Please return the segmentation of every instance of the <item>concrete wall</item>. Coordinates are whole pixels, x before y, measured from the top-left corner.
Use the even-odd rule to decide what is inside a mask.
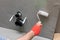
[[[14,23],[14,21],[10,22],[9,21],[10,17],[14,14],[17,14],[15,13],[19,10],[17,9],[22,9],[22,11],[23,17],[27,16],[28,18],[26,22],[23,27],[23,30],[26,32],[28,32],[32,27],[38,20],[36,16],[36,14],[40,8],[41,9],[43,10],[43,9],[49,13],[50,14],[48,18],[41,18],[43,23],[43,26],[40,36],[45,37],[51,39],[53,38],[53,35],[55,30],[58,17],[59,11],[57,10],[59,10],[57,5],[56,7],[54,6],[57,1],[57,0],[0,0],[0,26],[6,28],[15,30],[20,31],[21,30],[20,27],[16,26]],[[58,2],[59,2],[60,1],[58,1]]]
[[[58,33],[60,33],[60,13],[59,11],[59,15],[57,23],[55,32]]]

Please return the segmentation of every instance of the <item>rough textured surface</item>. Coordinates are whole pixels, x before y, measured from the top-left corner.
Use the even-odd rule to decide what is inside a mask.
[[[5,28],[12,29],[19,31],[22,29],[22,30],[26,32],[30,30],[31,28],[38,20],[36,16],[37,11],[40,9],[44,10],[43,9],[46,11],[48,11],[49,15],[50,14],[48,18],[41,18],[43,23],[43,26],[40,36],[45,37],[51,39],[53,38],[53,35],[56,27],[56,23],[58,18],[59,11],[57,10],[59,10],[57,5],[56,7],[54,6],[56,2],[59,2],[55,0],[47,0],[49,1],[45,0],[46,1],[42,0],[0,0],[0,26]],[[17,9],[22,9],[23,15],[23,17],[27,16],[28,18],[24,26],[21,28],[15,25],[13,21],[11,22],[9,22],[10,17],[14,14],[17,14],[15,13],[19,10]]]
[[[59,14],[58,21],[57,20],[56,31],[55,31],[56,33],[60,33],[60,14]],[[60,12],[59,12],[60,13]]]

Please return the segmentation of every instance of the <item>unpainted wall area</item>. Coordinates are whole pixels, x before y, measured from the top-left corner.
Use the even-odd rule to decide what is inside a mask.
[[[60,33],[60,13],[59,11],[59,15],[56,27],[55,33]]]
[[[49,1],[45,0],[0,0],[0,26],[5,28],[12,29],[19,31],[21,30],[20,27],[17,26],[13,23],[15,22],[9,22],[10,17],[11,17],[14,13],[15,15],[19,8],[20,9],[22,10],[23,17],[27,16],[27,20],[23,27],[23,30],[26,32],[28,32],[32,27],[38,20],[36,16],[37,11],[42,8],[43,9],[46,11],[48,11],[49,15],[48,19],[47,17],[45,21],[45,17],[44,20],[42,17],[43,22],[43,26],[40,36],[45,37],[51,39],[53,38],[53,36],[56,26],[56,24],[58,17],[59,12],[58,14],[59,10],[58,12],[58,7],[54,7],[54,3],[56,3],[56,1],[52,0],[47,0]]]
[[[60,33],[60,0],[51,0],[53,1],[50,1],[54,3],[55,1],[55,8],[56,6],[59,10],[59,12],[57,13],[59,13],[57,22],[55,30],[55,33]]]

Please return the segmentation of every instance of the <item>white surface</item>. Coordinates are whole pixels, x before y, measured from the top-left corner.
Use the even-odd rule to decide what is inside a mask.
[[[26,33],[20,33],[17,31],[9,29],[3,28],[0,27],[0,35],[6,36],[7,38],[11,40],[15,40],[20,37],[24,34]],[[31,40],[50,40],[50,39],[38,36],[36,36]]]
[[[36,36],[32,39],[35,40],[50,40],[50,39],[38,36]]]
[[[0,35],[1,35],[5,36],[11,40],[15,40],[19,37],[23,35],[25,33],[21,33],[15,30],[14,30],[3,28],[0,27]]]

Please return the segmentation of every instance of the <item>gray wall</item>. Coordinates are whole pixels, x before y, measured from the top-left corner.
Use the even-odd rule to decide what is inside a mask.
[[[16,26],[13,21],[11,22],[9,22],[10,17],[14,14],[17,14],[15,13],[19,10],[17,9],[22,9],[22,11],[23,17],[27,16],[28,19],[27,20],[25,24],[22,29],[26,32],[30,30],[32,27],[38,20],[36,16],[37,11],[40,9],[42,9],[43,11],[43,9],[49,13],[50,14],[48,18],[41,18],[43,22],[43,26],[40,36],[45,37],[52,39],[53,37],[54,32],[55,30],[56,24],[58,17],[59,12],[58,14],[59,11],[57,10],[59,10],[58,7],[54,7],[54,5],[56,2],[56,0],[47,0],[49,1],[45,0],[0,0],[0,26],[5,28],[12,29],[20,31],[20,27]]]
[[[18,9],[22,9],[22,14],[23,14],[23,17],[27,16],[27,20],[24,26],[24,29],[25,31],[29,31],[33,25],[38,21],[37,17],[36,17],[36,14],[39,9],[43,8],[44,9],[46,7],[47,4],[46,3],[48,2],[43,0],[0,0],[0,25],[1,27],[9,28],[10,29],[20,30],[20,27],[15,26],[14,22],[9,22],[9,20],[10,18],[13,14],[16,14],[16,12],[18,11]],[[43,2],[44,2],[44,3]],[[43,4],[43,5],[42,5]]]
[[[60,11],[59,13],[58,19],[57,23],[55,33],[60,33]]]

